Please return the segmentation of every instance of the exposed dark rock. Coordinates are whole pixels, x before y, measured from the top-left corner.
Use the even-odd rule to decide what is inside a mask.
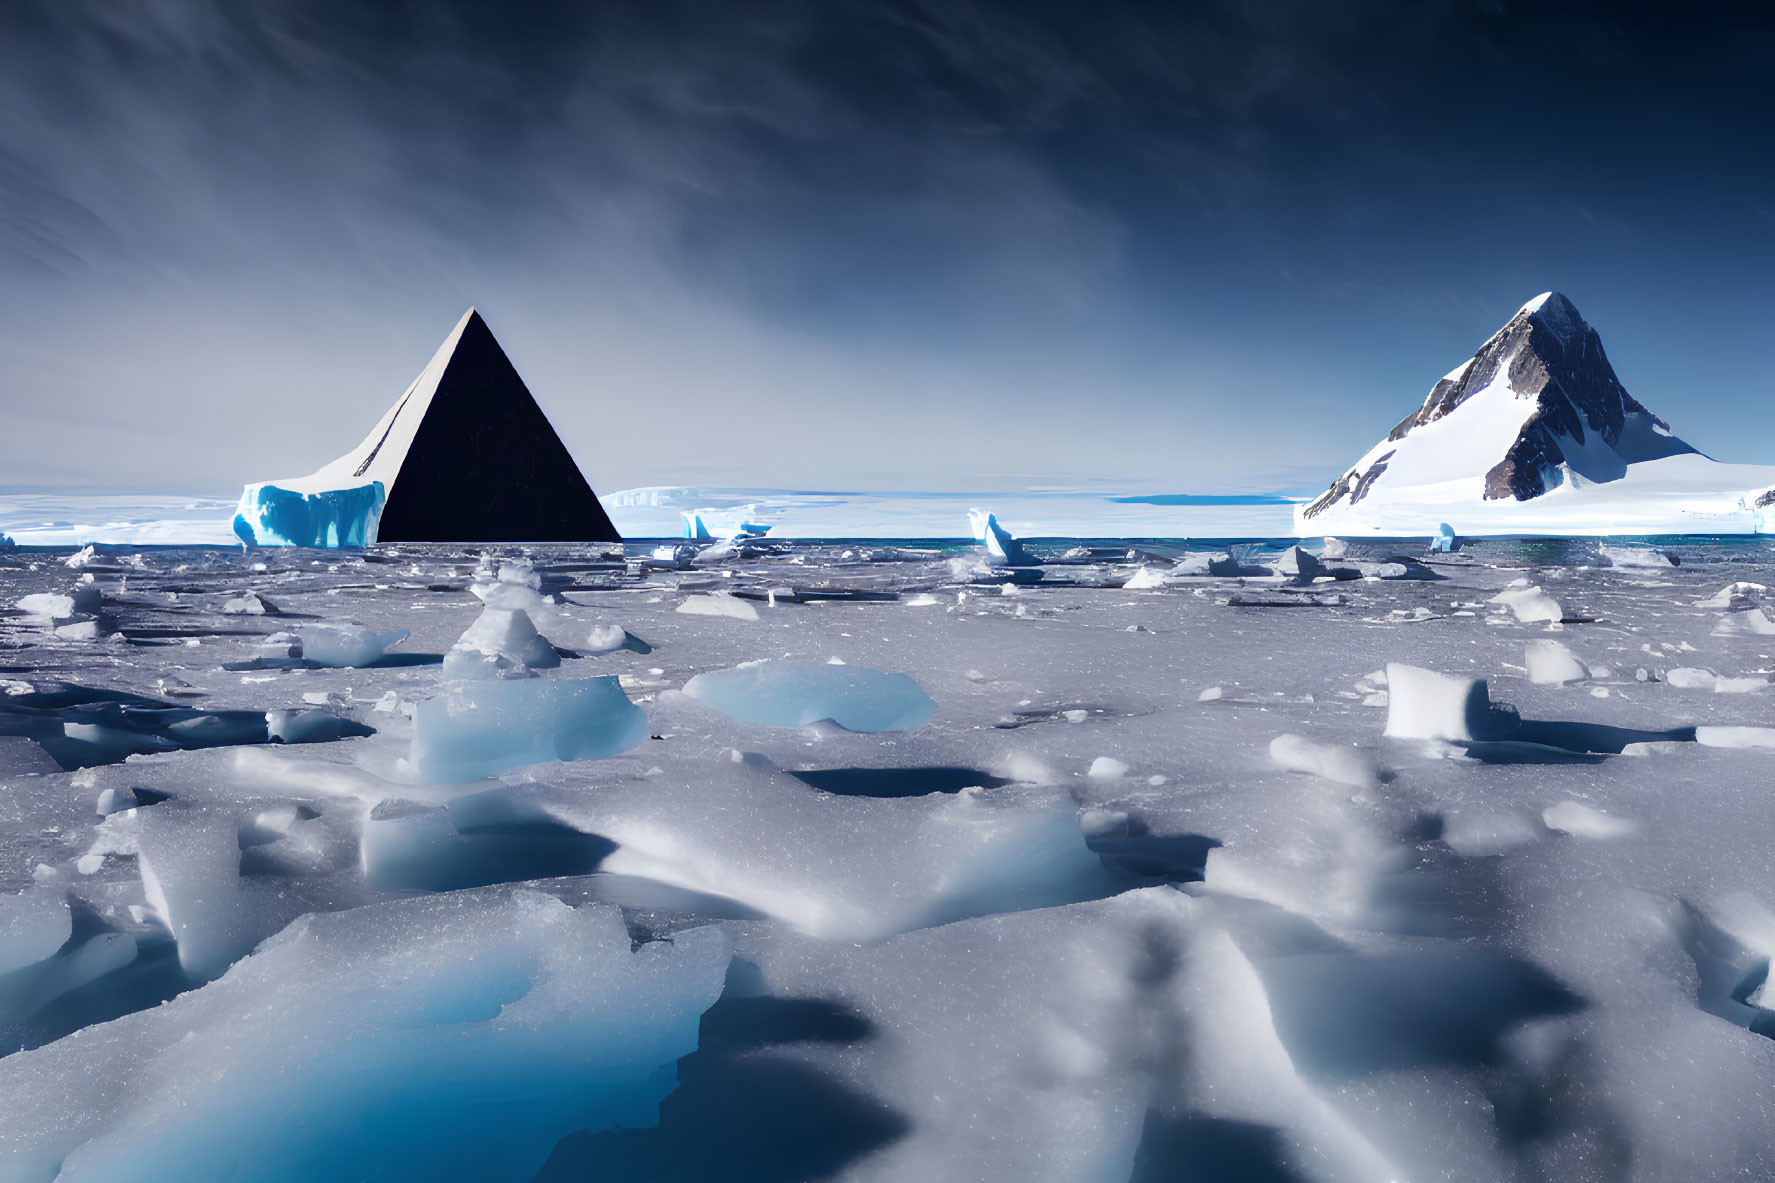
[[[1626,392],[1608,361],[1600,337],[1565,296],[1552,292],[1535,307],[1525,307],[1487,341],[1466,366],[1436,383],[1420,407],[1393,427],[1388,442],[1403,442],[1415,429],[1441,420],[1484,390],[1489,398],[1514,398],[1534,401],[1515,440],[1485,473],[1484,498],[1529,500],[1557,485],[1562,464],[1595,482],[1619,478],[1627,464],[1696,451],[1670,433],[1669,426]],[[1398,451],[1393,448],[1363,470],[1355,467],[1334,480],[1326,492],[1302,511],[1309,519],[1345,499],[1353,506],[1372,489]],[[1614,458],[1587,447],[1593,435],[1612,450]],[[1492,389],[1501,375],[1507,383]]]

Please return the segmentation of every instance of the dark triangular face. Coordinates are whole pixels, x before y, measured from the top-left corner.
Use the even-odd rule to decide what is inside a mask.
[[[620,536],[583,475],[478,313],[471,313],[394,481],[376,533],[379,542],[559,542],[620,541]]]

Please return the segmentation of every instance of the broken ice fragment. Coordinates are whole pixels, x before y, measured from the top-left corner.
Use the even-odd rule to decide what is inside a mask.
[[[766,660],[697,675],[684,686],[684,693],[745,723],[775,726],[803,726],[828,719],[849,731],[872,732],[917,727],[930,720],[936,705],[910,677],[861,667],[788,660]]]
[[[1486,682],[1482,679],[1449,675],[1398,663],[1390,663],[1386,668],[1389,699],[1386,735],[1394,738],[1433,739],[1464,741],[1486,738],[1490,727],[1491,706]]]
[[[581,680],[538,678],[446,683],[439,696],[417,703],[408,769],[426,783],[448,783],[472,780],[530,764],[553,761],[604,758],[628,750],[647,738],[647,717],[623,692],[615,675]]]
[[[676,612],[684,614],[723,617],[752,621],[758,619],[758,612],[752,604],[725,592],[715,592],[704,595],[693,595],[677,606]]]
[[[1565,617],[1563,610],[1556,600],[1538,586],[1510,586],[1493,597],[1490,602],[1508,607],[1521,623],[1535,623],[1539,622],[1558,623]]]
[[[471,1179],[486,1183],[521,1183],[535,1175],[560,1139],[576,1130],[647,1127],[657,1123],[659,1102],[675,1087],[675,1061],[697,1049],[698,1017],[720,995],[731,952],[730,937],[715,927],[690,929],[635,947],[616,907],[595,904],[576,908],[533,890],[462,892],[303,918],[261,946],[224,977],[165,1004],[0,1061],[0,1133],[8,1178],[203,1183],[222,1180]]]
[[[1549,639],[1529,642],[1525,650],[1525,662],[1530,681],[1536,684],[1556,685],[1586,680],[1592,675],[1585,665],[1561,642]]]
[[[322,624],[303,627],[298,633],[300,651],[290,655],[321,666],[338,668],[367,666],[383,658],[389,648],[408,637],[410,630],[399,630],[380,634],[354,624]],[[286,634],[275,634],[267,643],[281,643]]]
[[[527,676],[532,670],[559,667],[561,658],[552,645],[538,633],[529,615],[524,610],[487,607],[455,644],[443,661],[442,674],[445,679],[478,679]]]

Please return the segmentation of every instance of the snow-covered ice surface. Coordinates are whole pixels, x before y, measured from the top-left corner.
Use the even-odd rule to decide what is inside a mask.
[[[1763,630],[1775,550],[1759,540],[1622,544],[1468,542],[1450,557],[1408,553],[1438,578],[1381,578],[1397,551],[1355,540],[1314,567],[1276,546],[1034,542],[1038,569],[995,568],[977,545],[786,544],[670,564],[599,547],[258,552],[102,546],[71,568],[72,547],[0,556],[0,1179],[1568,1180],[1761,1178],[1775,1174],[1775,792],[1775,635]],[[320,665],[269,639],[347,623],[365,630],[364,665]],[[678,611],[714,594],[753,615]],[[1533,588],[1560,612],[1519,612]],[[250,592],[267,611],[228,610]]]

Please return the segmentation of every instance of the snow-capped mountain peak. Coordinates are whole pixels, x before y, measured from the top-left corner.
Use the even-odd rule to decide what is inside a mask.
[[[1421,404],[1300,514],[1307,521],[1335,510],[1348,511],[1378,491],[1478,479],[1480,500],[1526,502],[1563,485],[1603,484],[1623,477],[1629,465],[1696,451],[1671,433],[1669,426],[1626,392],[1605,355],[1600,337],[1564,295],[1548,291],[1529,301],[1466,362],[1436,383]]]

